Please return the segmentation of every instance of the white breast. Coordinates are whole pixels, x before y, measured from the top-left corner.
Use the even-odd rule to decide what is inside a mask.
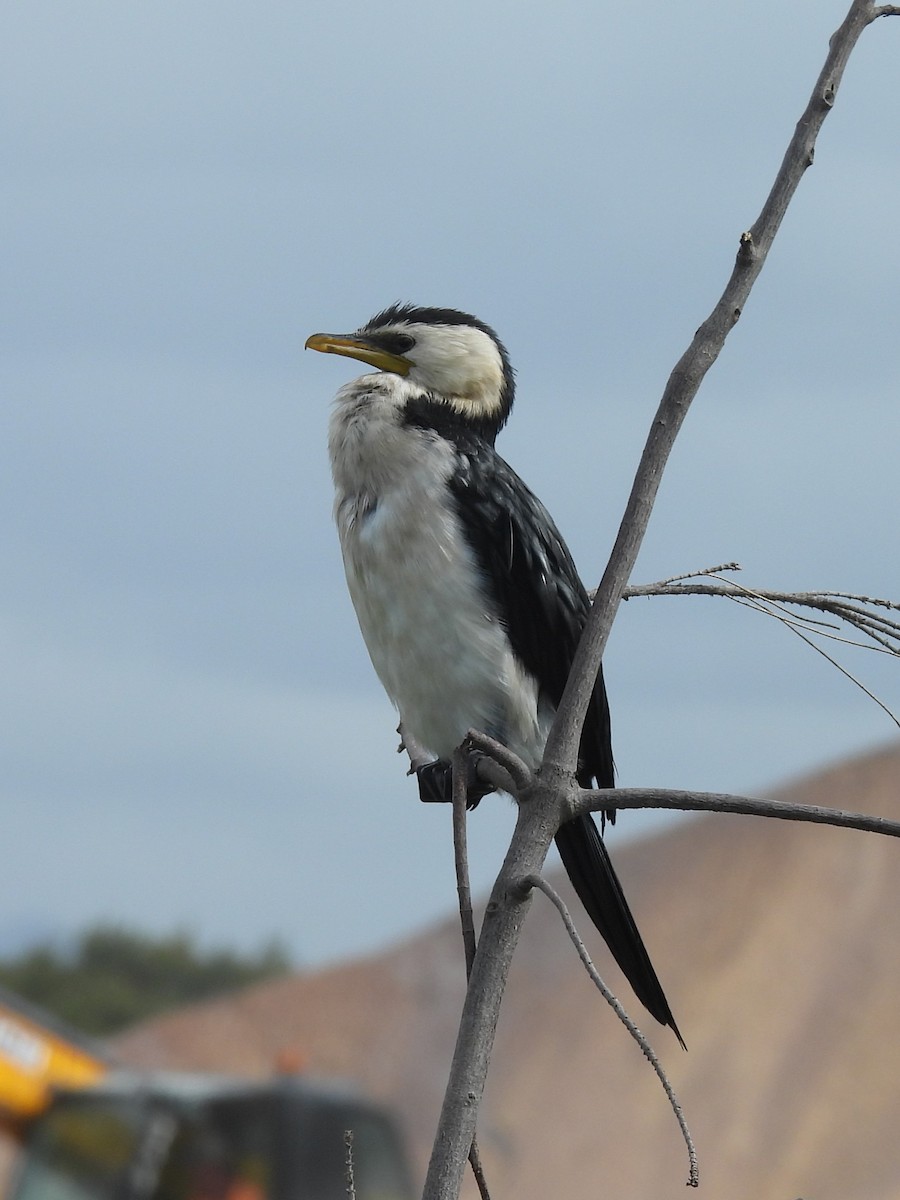
[[[373,665],[408,730],[434,753],[447,759],[472,726],[499,737],[533,766],[538,762],[546,731],[538,717],[537,688],[512,653],[505,631],[487,600],[478,567],[447,494],[446,482],[453,469],[455,451],[451,444],[427,430],[404,426],[399,417],[412,385],[394,376],[377,374],[356,381],[338,393],[329,440],[336,491],[335,511],[349,590]]]

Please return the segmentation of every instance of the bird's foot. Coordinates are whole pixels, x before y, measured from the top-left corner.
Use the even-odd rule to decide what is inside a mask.
[[[418,780],[420,801],[428,803],[452,803],[452,763],[445,760],[436,760],[417,768],[415,772]],[[483,797],[496,789],[478,777],[478,762],[486,757],[481,751],[469,750],[466,754],[467,777],[466,782],[467,797],[466,806],[469,810],[474,809]]]

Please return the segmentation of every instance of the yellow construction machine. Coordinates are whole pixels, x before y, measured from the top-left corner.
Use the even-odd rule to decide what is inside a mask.
[[[5,1200],[346,1200],[349,1168],[357,1200],[412,1200],[408,1166],[390,1114],[343,1086],[308,1080],[296,1073],[282,1073],[263,1083],[199,1074],[139,1073],[118,1069],[103,1047],[6,991],[0,988],[0,1124],[22,1147]]]

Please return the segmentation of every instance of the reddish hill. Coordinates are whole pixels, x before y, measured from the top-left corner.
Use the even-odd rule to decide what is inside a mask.
[[[616,852],[617,864],[690,1050],[684,1054],[667,1031],[648,1029],[681,1098],[700,1154],[702,1195],[731,1200],[892,1200],[900,1194],[900,843],[877,835],[733,816],[708,816]],[[504,1007],[479,1134],[495,1196],[525,1200],[600,1194],[631,1200],[683,1198],[688,1166],[675,1124],[652,1072],[582,973],[552,908],[537,896],[525,928]],[[311,1073],[350,1076],[401,1111],[418,1164],[426,1162],[446,1075],[461,998],[463,969],[455,920],[388,952],[320,973],[258,986],[239,995],[187,1009],[137,1028],[118,1041],[123,1056],[136,1065],[265,1073],[285,1045],[304,1047]],[[900,818],[900,749],[894,748],[838,766],[782,791],[785,798]],[[639,1020],[644,1017],[602,950],[592,944],[600,968]]]

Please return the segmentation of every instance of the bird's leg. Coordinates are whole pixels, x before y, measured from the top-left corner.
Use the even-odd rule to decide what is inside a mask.
[[[415,773],[418,780],[420,801],[430,803],[452,803],[452,765],[450,761],[440,759],[415,767]],[[496,789],[478,777],[478,762],[486,757],[482,752],[475,750],[466,750],[467,778],[467,809],[474,809],[483,797]]]

